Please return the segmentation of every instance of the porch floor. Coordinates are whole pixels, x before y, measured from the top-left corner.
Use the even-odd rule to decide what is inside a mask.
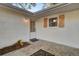
[[[32,42],[31,41],[31,45],[28,46],[18,50],[13,51],[9,53],[2,55],[5,56],[29,56],[38,51],[41,49],[46,51],[52,54],[52,55],[59,56],[79,56],[79,49],[74,48],[66,46],[59,44],[53,43],[55,42],[50,42],[42,40],[38,40],[40,41]]]

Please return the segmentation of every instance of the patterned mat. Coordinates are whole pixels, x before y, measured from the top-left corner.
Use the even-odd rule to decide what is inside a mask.
[[[54,55],[53,55],[50,53],[41,49],[31,55],[32,56],[56,56]]]

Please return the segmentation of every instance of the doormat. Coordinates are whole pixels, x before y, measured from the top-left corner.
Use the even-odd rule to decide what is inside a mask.
[[[41,49],[31,55],[32,56],[56,56],[48,52]]]
[[[40,40],[36,38],[35,38],[30,39],[31,42],[35,42]]]

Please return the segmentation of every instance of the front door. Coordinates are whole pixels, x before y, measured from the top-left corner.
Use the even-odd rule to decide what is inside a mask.
[[[35,21],[31,20],[30,21],[30,39],[35,38],[36,38],[36,30],[35,25]]]

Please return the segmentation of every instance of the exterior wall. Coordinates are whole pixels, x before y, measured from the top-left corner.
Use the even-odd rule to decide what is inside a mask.
[[[36,38],[36,32],[29,32],[30,34],[30,39]]]
[[[48,17],[48,18],[53,17],[57,17],[62,14],[66,15],[65,16],[65,24],[63,25],[66,25],[62,28],[56,27],[49,27],[49,24],[48,27],[46,28],[43,27],[43,22],[44,18],[38,19],[36,22],[36,27],[37,31],[36,29],[37,38],[39,39],[43,39],[49,41],[58,43],[66,45],[77,48],[79,48],[79,10],[74,10],[76,11],[67,12],[56,14],[49,16]]]
[[[29,38],[29,27],[28,23],[24,23],[23,18],[24,20],[24,16],[20,14],[7,9],[1,8],[0,9],[0,48],[13,44],[20,39],[23,39],[23,41],[27,41]]]

